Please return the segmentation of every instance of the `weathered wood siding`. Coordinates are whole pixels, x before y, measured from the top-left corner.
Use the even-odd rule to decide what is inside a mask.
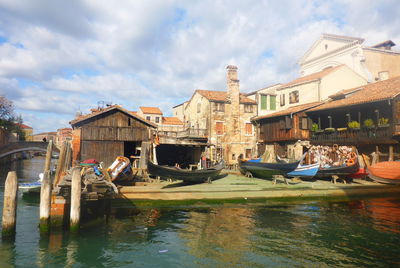
[[[296,113],[292,118],[288,117],[287,118],[283,117],[274,118],[267,121],[261,121],[260,124],[261,131],[260,132],[260,137],[263,141],[267,143],[272,142],[286,141],[297,140],[309,140],[309,130],[305,129],[300,129],[300,124],[299,122],[300,118]],[[291,120],[291,127],[289,128],[286,127],[287,123],[284,121]]]
[[[108,127],[90,126],[82,127],[82,140],[88,140],[111,141],[144,141],[149,140],[148,129],[144,128],[134,127]]]
[[[117,156],[124,156],[124,141],[81,141],[81,160],[89,159],[94,158],[100,161],[104,162],[104,166],[107,167],[114,161]]]

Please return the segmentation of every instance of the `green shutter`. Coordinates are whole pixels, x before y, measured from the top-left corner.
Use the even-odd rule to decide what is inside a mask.
[[[267,108],[267,96],[265,95],[261,95],[261,110],[266,110]]]
[[[276,110],[276,96],[274,96],[270,95],[270,110]]]

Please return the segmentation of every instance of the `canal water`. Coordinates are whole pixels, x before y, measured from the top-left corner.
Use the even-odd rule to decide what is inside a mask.
[[[78,235],[58,232],[46,237],[40,237],[37,226],[38,222],[39,206],[38,199],[33,197],[20,196],[18,201],[17,234],[14,241],[0,240],[0,267],[206,267],[400,267],[400,198],[396,199],[385,198],[335,202],[272,203],[267,201],[263,204],[246,204],[210,205],[205,207],[153,208],[143,209],[139,215],[114,217],[85,225]],[[17,165],[18,175],[21,181],[35,180],[43,165],[43,158],[20,161]],[[2,210],[4,185],[7,167],[3,167],[0,176],[0,211]]]

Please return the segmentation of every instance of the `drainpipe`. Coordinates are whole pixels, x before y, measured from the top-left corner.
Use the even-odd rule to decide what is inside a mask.
[[[318,101],[321,101],[321,79],[318,79]]]

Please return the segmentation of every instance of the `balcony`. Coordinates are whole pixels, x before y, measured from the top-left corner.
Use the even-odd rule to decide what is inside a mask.
[[[174,131],[169,131],[161,130],[163,131],[158,131],[158,135],[160,136],[164,136],[169,137],[180,139],[207,139],[208,137],[208,130],[206,129],[201,129],[187,128],[186,130]]]
[[[393,130],[397,128],[389,127],[364,128],[357,130],[353,130],[349,129],[344,131],[320,132],[311,132],[311,142],[315,144],[330,144],[334,143],[341,144],[346,145],[344,144],[356,145],[365,144],[388,143],[394,143],[393,137],[394,133]],[[400,127],[397,127],[400,131]]]

